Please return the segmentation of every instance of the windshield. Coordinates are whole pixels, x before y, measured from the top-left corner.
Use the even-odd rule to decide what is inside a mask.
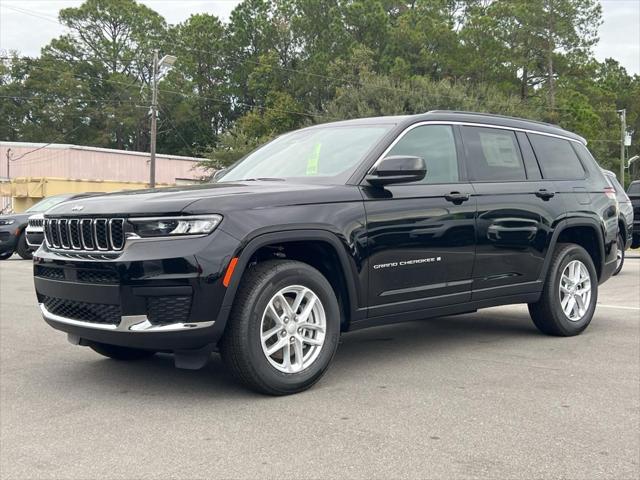
[[[326,183],[335,182],[338,178],[346,180],[362,160],[364,156],[383,136],[393,125],[375,125],[331,126],[295,131],[284,135],[256,150],[230,168],[217,182],[248,180],[300,178],[313,179]]]
[[[51,196],[53,197],[48,197],[38,202],[25,211],[28,213],[32,213],[43,212],[64,201],[69,197],[66,196]]]

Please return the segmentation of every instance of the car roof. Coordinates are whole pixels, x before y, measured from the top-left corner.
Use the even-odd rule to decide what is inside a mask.
[[[329,125],[336,126],[359,125],[393,124],[405,127],[421,121],[444,121],[469,124],[480,124],[492,126],[497,126],[556,135],[572,139],[586,145],[586,139],[572,132],[565,130],[554,124],[514,117],[486,113],[466,111],[434,110],[422,114],[412,115],[384,116],[353,119],[316,125],[310,129]]]

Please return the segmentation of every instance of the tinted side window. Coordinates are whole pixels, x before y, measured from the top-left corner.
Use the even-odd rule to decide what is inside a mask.
[[[427,174],[421,183],[453,183],[458,182],[459,178],[456,148],[452,127],[448,125],[427,125],[414,128],[405,134],[392,148],[386,156],[399,155],[417,156],[424,158],[427,168]]]
[[[640,194],[640,182],[632,182],[629,187],[627,193],[635,195]]]
[[[463,140],[467,153],[467,163],[471,180],[482,181],[511,181],[526,180],[526,175],[515,132],[508,130],[479,127],[462,127]]]
[[[556,180],[568,180],[581,179],[585,178],[585,171],[575,151],[568,140],[543,135],[533,134],[528,134],[542,171],[543,177],[547,179]]]

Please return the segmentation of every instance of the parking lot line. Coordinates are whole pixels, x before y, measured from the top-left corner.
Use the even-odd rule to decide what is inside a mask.
[[[612,308],[629,310],[633,310],[640,311],[640,307],[634,307],[624,306],[612,305],[597,303],[598,308],[599,307],[608,308]]]

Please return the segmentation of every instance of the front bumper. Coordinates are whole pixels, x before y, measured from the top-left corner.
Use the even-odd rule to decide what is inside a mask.
[[[84,340],[130,347],[167,351],[194,349],[217,343],[223,331],[229,309],[221,308],[227,290],[222,284],[222,277],[238,241],[220,230],[205,237],[138,242],[127,247],[115,258],[95,260],[85,255],[52,251],[46,244],[41,247],[34,258],[34,283],[43,318],[52,327]]]

